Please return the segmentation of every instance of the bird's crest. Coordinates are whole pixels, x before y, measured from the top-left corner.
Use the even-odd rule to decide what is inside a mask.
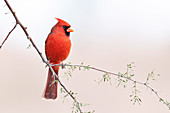
[[[70,26],[70,24],[69,24],[65,21],[61,19],[57,18],[54,19],[58,20],[58,23],[57,24],[65,25],[66,26]]]

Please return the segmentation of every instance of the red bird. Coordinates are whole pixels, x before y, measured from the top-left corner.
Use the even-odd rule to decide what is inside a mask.
[[[73,31],[70,27],[71,27],[70,24],[69,24],[63,20],[56,18],[58,21],[58,23],[52,28],[50,33],[47,38],[45,44],[45,50],[46,56],[50,63],[53,64],[59,64],[68,57],[69,53],[70,53],[71,45],[71,41],[69,37],[70,36],[70,32],[74,32]],[[49,69],[47,81],[45,90],[43,96],[44,98],[49,99],[56,99],[57,97],[57,87],[58,83],[56,81],[54,84],[54,77]],[[53,66],[53,68],[56,74],[58,75],[59,71],[59,66]],[[55,79],[56,80],[57,80],[56,76]]]

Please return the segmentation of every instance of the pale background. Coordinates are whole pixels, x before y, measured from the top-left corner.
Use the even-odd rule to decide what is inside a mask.
[[[79,64],[83,62],[87,65],[89,64],[96,67],[117,73],[118,72],[125,72],[127,63],[135,62],[135,79],[139,81],[145,81],[147,74],[153,70],[162,76],[156,78],[157,80],[152,82],[151,86],[157,90],[161,97],[162,97],[170,102],[170,95],[169,84],[170,78],[169,74],[170,58],[170,0],[49,0],[9,0],[9,2],[15,11],[18,17],[25,26],[38,47],[44,54],[44,42],[52,26],[57,22],[54,18],[56,17],[64,19],[71,24],[75,32],[71,34],[72,45],[72,49],[66,63],[71,62],[74,64]],[[59,93],[58,99],[54,101],[47,101],[41,98],[45,85],[48,70],[42,62],[39,56],[33,47],[26,49],[30,43],[18,25],[3,47],[0,51],[0,113],[48,113],[52,112],[57,113],[71,113],[72,101],[70,97],[65,100],[65,103],[62,103],[63,99],[62,100],[63,95]],[[133,105],[129,96],[132,90],[132,85],[129,83],[127,88],[116,87],[116,77],[113,77],[113,84],[103,83],[99,85],[94,81],[102,77],[102,73],[94,71],[76,71],[72,73],[73,77],[68,81],[63,77],[60,78],[68,89],[78,93],[77,98],[79,101],[90,104],[90,106],[81,109],[86,110],[94,110],[98,113],[165,113],[169,113],[168,108],[159,101],[155,94],[140,85],[137,86],[141,91],[140,96],[142,99],[142,105]],[[3,0],[0,0],[0,44],[13,26],[15,21],[10,13]],[[60,75],[63,75],[65,70],[60,70]]]

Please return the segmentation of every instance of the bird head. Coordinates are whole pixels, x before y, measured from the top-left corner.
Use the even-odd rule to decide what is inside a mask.
[[[74,30],[70,28],[72,26],[70,24],[63,20],[58,18],[54,18],[59,21],[58,22],[52,29],[51,32],[56,32],[65,33],[66,36],[70,36],[70,32],[73,32]]]

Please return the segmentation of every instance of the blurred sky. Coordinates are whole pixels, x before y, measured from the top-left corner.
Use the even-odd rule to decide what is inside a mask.
[[[20,20],[27,28],[30,35],[44,56],[44,48],[45,40],[50,30],[57,22],[54,18],[57,17],[62,19],[70,23],[75,32],[71,34],[72,46],[71,52],[68,58],[65,62],[71,62],[74,64],[79,64],[83,61],[86,65],[90,64],[92,66],[114,72],[125,72],[127,63],[135,62],[136,67],[134,70],[136,80],[141,81],[145,81],[147,74],[153,70],[161,75],[157,80],[150,85],[157,90],[160,96],[170,101],[170,92],[168,86],[170,78],[169,74],[170,54],[170,4],[170,0],[49,0],[8,0]],[[69,97],[62,105],[62,94],[59,93],[59,98],[54,101],[46,101],[40,97],[44,89],[47,76],[47,69],[36,52],[33,47],[26,49],[30,43],[19,26],[17,27],[6,42],[0,51],[0,87],[1,91],[0,96],[0,112],[5,113],[45,113],[49,112],[66,113],[70,113],[72,101]],[[68,88],[78,93],[77,98],[82,102],[92,105],[83,109],[86,110],[91,110],[95,109],[96,113],[137,113],[149,112],[160,113],[160,112],[169,113],[168,108],[160,102],[155,95],[144,87],[138,86],[141,91],[140,95],[142,99],[142,105],[137,105],[133,106],[129,96],[132,90],[132,86],[131,84],[126,88],[116,88],[116,77],[113,77],[113,83],[110,87],[109,83],[99,85],[93,80],[97,80],[102,77],[102,73],[93,71],[75,71],[72,78],[68,81],[62,76],[61,79]],[[15,20],[5,4],[3,0],[0,0],[0,44],[8,33],[15,24]],[[59,74],[63,75],[66,70],[61,69]]]

